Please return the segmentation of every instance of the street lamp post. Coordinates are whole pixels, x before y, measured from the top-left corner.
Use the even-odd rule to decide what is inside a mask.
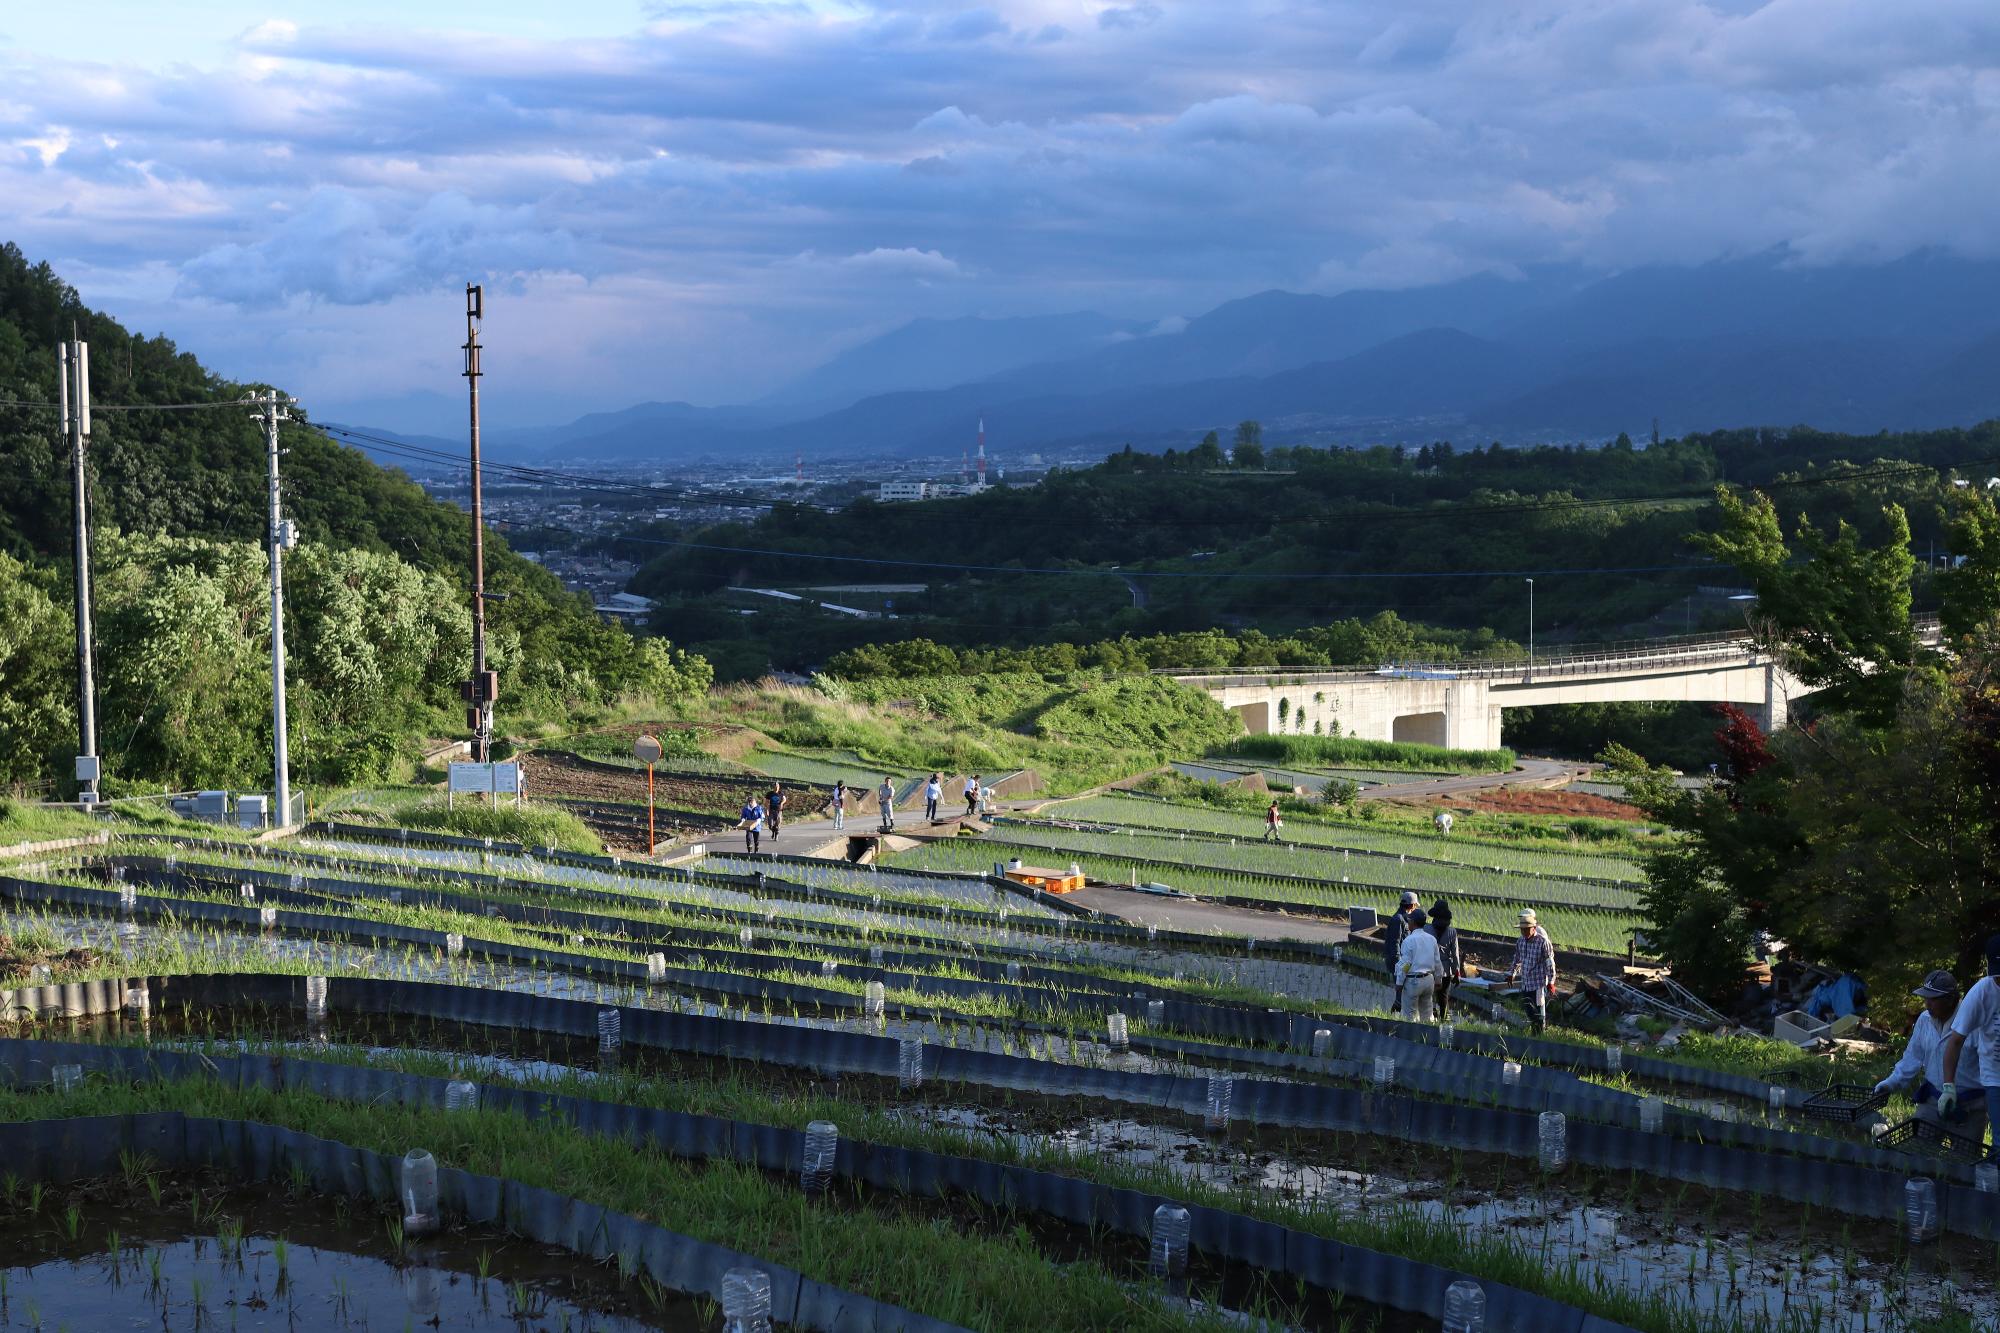
[[[1531,681],[1534,667],[1534,578],[1525,578],[1528,592],[1528,662],[1526,678]]]

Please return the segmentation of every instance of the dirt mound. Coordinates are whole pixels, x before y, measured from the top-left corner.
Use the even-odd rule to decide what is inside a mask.
[[[1506,787],[1485,791],[1434,797],[1431,803],[1488,813],[1545,815],[1600,818],[1643,823],[1648,818],[1643,811],[1625,802],[1593,794],[1556,789]]]

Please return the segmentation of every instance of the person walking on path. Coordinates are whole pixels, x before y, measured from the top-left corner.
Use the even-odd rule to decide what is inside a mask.
[[[938,818],[938,809],[942,793],[941,773],[933,772],[925,786],[925,797],[926,819],[934,824]]]
[[[881,819],[881,827],[883,831],[893,830],[895,826],[895,789],[892,777],[886,774],[877,790],[877,795]]]
[[[1265,827],[1264,841],[1282,842],[1281,830],[1283,821],[1279,809],[1278,801],[1274,799],[1270,803],[1265,815]]]
[[[1954,1118],[1960,1104],[1959,1081],[1967,1083],[1967,1101],[1975,1086],[1984,1092],[1987,1114],[1996,1131],[2000,1134],[2000,988],[2000,933],[1986,941],[1987,974],[1968,990],[1952,1018],[1943,1046],[1940,1071],[1944,1080],[1937,1101],[1938,1114],[1947,1121]],[[1965,1055],[1968,1044],[1973,1056]]]
[[[834,831],[841,831],[844,827],[844,809],[848,795],[848,788],[843,779],[836,779],[829,802],[832,813]]]
[[[1405,891],[1401,896],[1398,908],[1385,922],[1383,938],[1386,968],[1393,983],[1403,940],[1410,928],[1410,918],[1417,905],[1417,895],[1411,891]],[[1390,1013],[1401,1012],[1401,991],[1398,987],[1393,996]]]
[[[1452,924],[1453,912],[1448,900],[1439,899],[1431,910],[1428,929],[1437,941],[1439,962],[1435,1004],[1439,1021],[1448,1021],[1450,1017],[1450,996],[1463,975],[1463,951],[1458,933]]]
[[[1519,915],[1520,936],[1509,976],[1509,982],[1518,982],[1529,1011],[1533,1028],[1538,1034],[1547,1028],[1546,1008],[1548,999],[1555,989],[1556,964],[1552,941],[1538,924],[1536,911],[1524,908]]]
[[[981,789],[980,775],[974,774],[966,781],[963,791],[966,807],[966,817],[970,818],[975,816],[977,812]]]
[[[754,855],[760,851],[760,840],[765,821],[765,812],[757,796],[752,794],[740,812],[740,826],[745,833],[746,853]]]
[[[1959,986],[1948,970],[1933,970],[1912,993],[1925,1004],[1915,1019],[1904,1053],[1890,1073],[1873,1086],[1876,1093],[1886,1093],[1914,1084],[1915,1117],[1938,1125],[1944,1121],[1936,1102],[1946,1081],[1966,1086],[1957,1096],[1952,1121],[1963,1120],[1970,1114],[1986,1117],[1986,1093],[1981,1081],[1978,1047],[1961,1047],[1953,1079],[1947,1080],[1943,1072],[1944,1045],[1960,1001]]]
[[[774,780],[772,788],[766,797],[770,835],[774,840],[779,836],[786,795],[782,787],[782,783]]]
[[[1435,1022],[1434,997],[1438,980],[1439,954],[1437,937],[1424,927],[1427,918],[1420,909],[1412,913],[1410,927],[1401,944],[1395,972],[1395,981],[1401,997],[1401,1016],[1405,1021]]]

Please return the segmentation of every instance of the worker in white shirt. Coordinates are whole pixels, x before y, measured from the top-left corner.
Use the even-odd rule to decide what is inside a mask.
[[[1953,1015],[1942,1045],[1941,1072],[1943,1081],[1937,1102],[1938,1114],[1946,1120],[1953,1119],[1961,1100],[1959,1082],[1965,1083],[1965,1097],[1983,1090],[1989,1122],[2000,1110],[2000,1084],[1989,1080],[2000,1080],[2000,993],[1994,976],[2000,973],[2000,933],[1986,942],[1987,975],[1970,987]],[[1976,1059],[1967,1059],[1968,1046]]]
[[[1944,1044],[1959,1003],[1959,987],[1951,973],[1941,969],[1931,972],[1912,993],[1924,1001],[1924,1007],[1915,1020],[1904,1053],[1892,1071],[1875,1085],[1876,1092],[1890,1092],[1915,1084],[1913,1098],[1917,1105],[1916,1118],[1932,1123],[1943,1123],[1936,1101],[1946,1080],[1943,1071]],[[1981,1079],[1977,1048],[1961,1050],[1955,1080],[1966,1088],[1958,1097],[1954,1118],[1985,1114],[1985,1094]]]
[[[1407,1021],[1435,1022],[1434,997],[1440,966],[1440,958],[1437,937],[1423,928],[1427,919],[1421,909],[1412,913],[1410,927],[1400,946],[1394,977],[1402,996],[1401,1016]]]

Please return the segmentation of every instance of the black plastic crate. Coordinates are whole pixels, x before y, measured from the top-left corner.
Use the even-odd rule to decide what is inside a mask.
[[[1959,1162],[1976,1163],[1986,1159],[1986,1149],[1982,1138],[1953,1133],[1939,1125],[1927,1121],[1912,1119],[1893,1127],[1876,1141],[1877,1145],[1905,1152],[1924,1153]]]
[[[1797,1109],[1805,1117],[1852,1124],[1866,1114],[1886,1104],[1889,1095],[1887,1091],[1878,1092],[1870,1085],[1836,1083],[1806,1099]]]

